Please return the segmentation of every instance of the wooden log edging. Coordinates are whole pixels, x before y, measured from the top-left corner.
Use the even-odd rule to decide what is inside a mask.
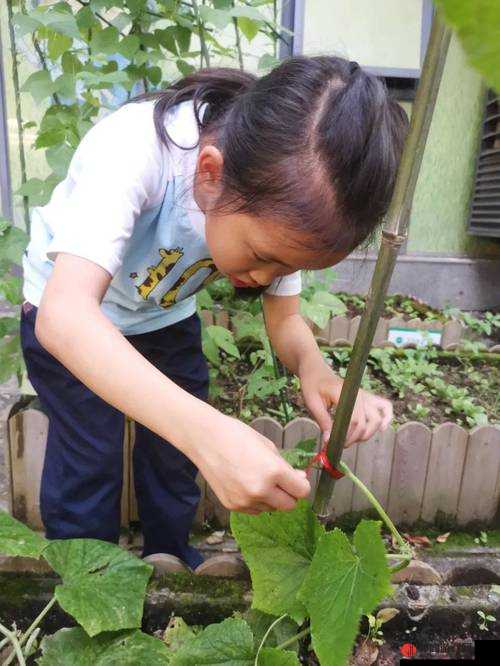
[[[467,430],[453,423],[444,423],[432,429],[418,422],[409,422],[395,429],[390,428],[384,433],[377,433],[371,440],[345,448],[342,459],[350,468],[374,493],[396,524],[411,525],[420,519],[432,524],[441,515],[461,527],[476,523],[498,525],[500,496],[500,425],[480,426]],[[14,516],[36,529],[42,529],[38,499],[49,420],[40,410],[29,407],[14,414],[9,420],[7,451],[8,473],[10,480],[10,509]],[[320,432],[316,423],[307,417],[296,418],[284,427],[273,418],[265,416],[254,419],[251,426],[275,443],[278,449],[292,448],[302,439],[315,437],[319,449]],[[135,424],[127,419],[124,444],[124,479],[122,499],[122,527],[138,519],[133,480],[132,454]],[[370,505],[360,490],[346,478],[337,482],[331,510],[333,520],[352,512],[363,512],[370,509]],[[229,515],[200,474],[197,479],[201,490],[201,499],[195,523],[201,527],[206,520],[227,528]],[[314,484],[317,480],[317,473],[313,472],[311,479]]]
[[[373,343],[373,347],[389,347],[396,348],[395,344],[388,339],[390,328],[420,329],[437,331],[442,334],[440,348],[446,351],[452,351],[460,349],[466,327],[457,320],[450,320],[444,323],[436,321],[429,321],[418,318],[410,320],[405,320],[398,317],[391,318],[380,318]],[[336,316],[331,318],[326,327],[321,329],[311,322],[308,322],[315,335],[318,342],[332,346],[352,346],[358,331],[361,317]],[[226,311],[221,309],[216,311],[202,310],[201,315],[202,320],[205,325],[218,325],[232,330],[231,316]],[[500,345],[493,345],[484,352],[500,353]],[[402,346],[402,348],[412,348],[416,345],[409,343]]]

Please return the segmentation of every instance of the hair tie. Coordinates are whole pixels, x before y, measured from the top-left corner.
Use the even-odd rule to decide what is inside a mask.
[[[352,75],[359,71],[361,71],[361,68],[359,64],[355,61],[349,61],[349,66],[350,74]]]

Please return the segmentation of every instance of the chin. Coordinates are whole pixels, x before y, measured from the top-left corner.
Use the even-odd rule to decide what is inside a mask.
[[[264,293],[268,286],[260,286],[258,287],[234,287],[235,295],[238,298],[245,300],[251,300],[258,297],[263,293]]]

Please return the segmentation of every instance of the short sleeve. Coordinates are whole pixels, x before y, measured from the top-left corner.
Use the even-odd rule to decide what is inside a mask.
[[[153,119],[153,107],[151,103],[133,103],[123,107],[104,118],[91,128],[80,143],[72,159],[66,179],[56,187],[50,202],[43,210],[44,218],[49,219],[53,235],[46,252],[48,260],[54,261],[57,252],[67,252],[90,260],[104,268],[113,276],[121,265],[127,242],[132,233],[135,221],[143,210],[154,206],[160,195],[164,168],[164,154],[160,142],[156,136]]]
[[[284,296],[288,296],[300,294],[302,285],[301,276],[301,272],[297,271],[288,275],[277,278],[273,281],[265,291],[265,293],[272,295]]]

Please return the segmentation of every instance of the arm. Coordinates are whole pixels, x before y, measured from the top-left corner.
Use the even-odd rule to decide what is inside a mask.
[[[41,344],[87,386],[107,402],[174,444],[197,465],[224,505],[230,509],[254,513],[275,508],[292,509],[298,497],[306,497],[311,489],[304,474],[292,469],[277,453],[273,444],[248,426],[219,412],[182,389],[160,372],[141,355],[112,324],[101,311],[100,304],[111,280],[110,274],[94,262],[66,253],[58,253],[51,277],[46,286],[37,316],[35,332]]]
[[[299,377],[305,404],[317,422],[322,431],[324,440],[328,439],[332,424],[331,409],[339,401],[343,380],[331,370],[324,360],[311,330],[300,314],[300,303],[299,296],[273,296],[266,293],[263,298],[266,327],[271,343],[284,365]],[[392,419],[392,406],[389,401],[360,389],[354,409],[345,446],[370,439],[377,430],[387,428]]]

